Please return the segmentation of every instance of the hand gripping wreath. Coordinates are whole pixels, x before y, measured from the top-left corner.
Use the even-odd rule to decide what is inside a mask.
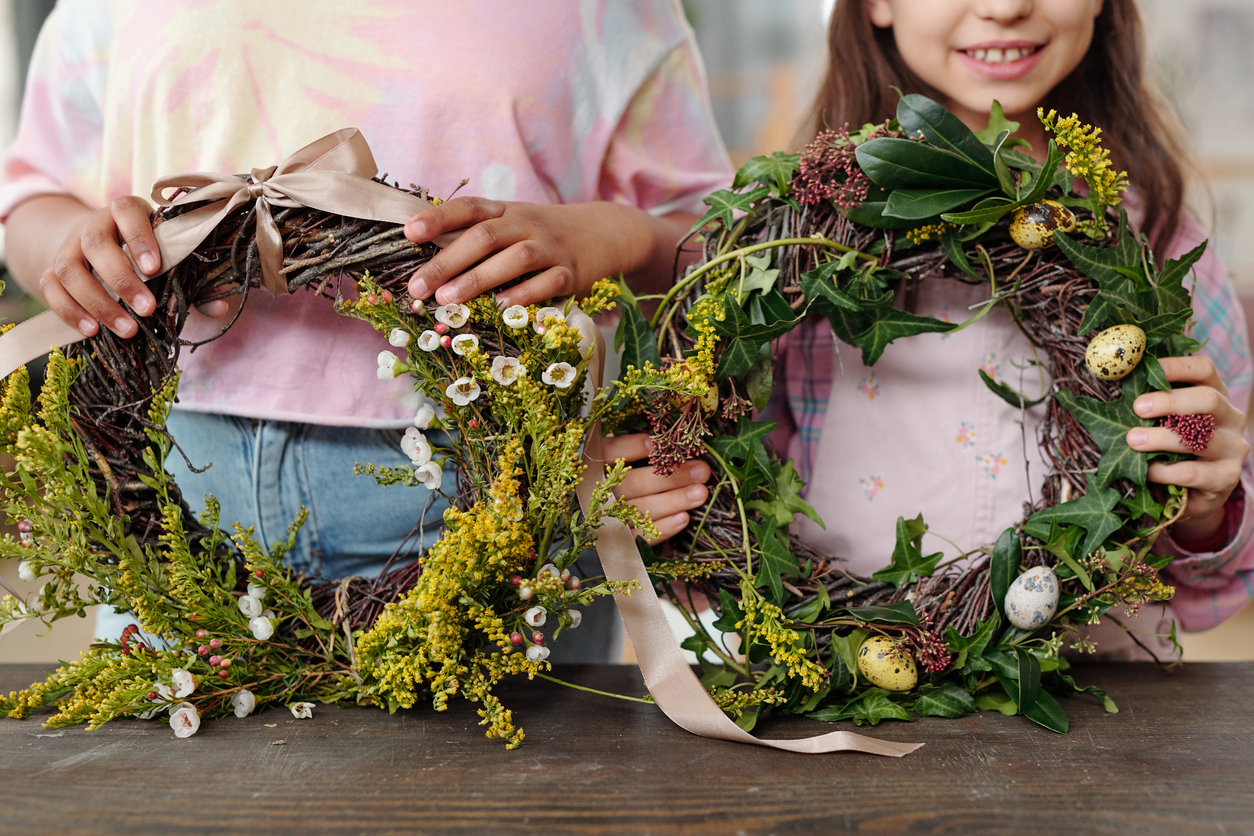
[[[580,605],[616,593],[653,696],[678,723],[701,733],[751,741],[714,704],[749,728],[765,708],[860,723],[999,708],[1065,731],[1067,718],[1043,686],[1075,690],[1058,655],[1061,634],[1119,604],[1129,607],[1163,597],[1153,540],[1183,506],[1177,490],[1160,505],[1145,487],[1146,458],[1122,444],[1136,394],[1167,382],[1153,357],[1188,353],[1196,344],[1180,334],[1191,313],[1183,279],[1200,250],[1158,270],[1114,206],[1123,185],[1077,120],[1046,120],[1057,136],[1043,165],[1011,148],[1001,113],[979,137],[930,100],[907,95],[895,120],[854,134],[826,133],[804,154],[751,159],[701,222],[704,260],[679,278],[649,321],[624,287],[601,281],[586,299],[499,310],[488,298],[413,313],[404,294],[405,279],[436,250],[404,240],[399,224],[428,204],[423,193],[369,182],[375,165],[350,152],[355,180],[322,187],[308,175],[331,165],[323,147],[250,177],[167,181],[185,191],[160,213],[157,228],[191,255],[150,283],[159,306],[132,341],[108,333],[52,353],[38,407],[31,406],[24,369],[8,376],[0,419],[3,445],[15,463],[5,482],[5,509],[20,533],[0,543],[26,579],[49,578],[32,601],[6,595],[0,610],[5,629],[30,619],[53,620],[101,603],[135,612],[145,629],[99,644],[1,705],[14,717],[59,700],[51,726],[169,712],[184,735],[205,716],[245,715],[259,705],[343,701],[409,708],[423,694],[439,709],[456,695],[478,702],[487,732],[517,746],[523,735],[491,690],[507,674],[545,675],[549,644],[580,624]],[[1054,384],[1039,441],[1053,467],[1032,515],[960,564],[922,553],[923,520],[901,520],[892,564],[869,578],[854,577],[789,534],[794,512],[810,513],[791,465],[772,460],[761,443],[770,426],[751,417],[770,389],[769,341],[819,313],[871,363],[894,338],[961,327],[905,312],[892,303],[897,289],[921,280],[978,282],[991,286],[988,305],[1009,305],[1048,357]],[[388,337],[377,375],[407,374],[439,411],[423,409],[401,442],[412,467],[359,469],[383,483],[442,488],[442,473],[456,473],[441,539],[417,560],[396,559],[379,579],[294,577],[280,562],[291,541],[268,550],[243,528],[221,532],[214,500],[197,521],[162,464],[178,447],[163,426],[177,389],[178,336],[192,306],[263,287],[323,294]],[[628,467],[600,461],[600,424],[620,432],[641,426],[654,434],[660,468],[696,454],[712,465],[710,502],[661,556],[626,531],[651,532],[649,519],[611,494]],[[720,664],[703,663],[704,687],[692,678],[650,594],[628,594],[647,585],[684,602],[683,587],[714,600],[724,637],[699,631],[685,646],[714,653]],[[1112,324],[1141,327],[1144,359],[1120,384],[1099,380],[1083,367],[1087,333]],[[1062,595],[1044,624],[1007,624],[1006,592],[1046,571]],[[609,309],[621,293],[624,372],[612,386],[600,386],[599,335],[589,316]],[[788,747],[808,752],[847,748],[898,755],[910,750],[843,732]],[[579,554],[596,543],[606,566],[605,578],[570,574]],[[44,321],[23,324],[38,348],[70,337]],[[421,430],[448,429],[454,443],[439,450]],[[1074,194],[1071,174],[1086,171],[1087,196]],[[1010,403],[1027,405],[1022,395],[987,380]],[[7,335],[0,356],[22,360]]]

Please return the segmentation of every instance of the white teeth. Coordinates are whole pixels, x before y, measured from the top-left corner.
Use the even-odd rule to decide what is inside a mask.
[[[1008,63],[1017,61],[1034,53],[1038,47],[1025,47],[1021,48],[1009,48],[1004,50],[997,48],[971,50],[966,53],[978,61],[994,64]]]

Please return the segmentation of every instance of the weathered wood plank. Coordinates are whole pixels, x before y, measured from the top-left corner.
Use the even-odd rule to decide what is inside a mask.
[[[1019,719],[986,713],[962,719],[882,724],[871,733],[888,739],[926,741],[928,746],[901,760],[858,755],[803,756],[696,738],[671,725],[655,708],[567,691],[545,682],[510,683],[501,694],[528,732],[523,749],[512,752],[483,737],[472,708],[462,704],[441,715],[422,708],[390,716],[378,710],[319,706],[313,720],[297,721],[281,710],[213,722],[189,740],[176,740],[164,722],[120,721],[92,734],[76,728],[49,732],[33,721],[0,721],[0,831],[97,832],[442,832],[655,833],[928,832],[1225,833],[1254,831],[1254,738],[1247,701],[1254,690],[1254,663],[1194,664],[1171,676],[1144,665],[1080,668],[1077,679],[1107,686],[1123,711],[1109,716],[1088,698],[1067,701],[1073,732],[1062,737]],[[558,673],[584,685],[634,694],[643,690],[635,668],[574,665]],[[761,730],[771,736],[801,736],[830,727],[798,719],[780,719]],[[0,665],[0,689],[21,687],[38,675],[37,667]]]

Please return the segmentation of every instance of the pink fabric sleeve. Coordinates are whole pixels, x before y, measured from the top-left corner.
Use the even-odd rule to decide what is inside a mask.
[[[643,208],[657,216],[679,211],[703,213],[703,198],[711,192],[730,186],[734,172],[712,116],[702,65],[690,36],[669,51],[634,95],[618,125],[606,151],[598,188],[598,198]]]
[[[95,205],[92,184],[100,180],[99,162],[102,139],[101,103],[105,71],[105,48],[100,44],[107,41],[108,18],[103,9],[79,15],[67,15],[60,6],[50,16],[38,38],[30,63],[17,134],[0,163],[0,224],[6,219],[14,207],[27,199],[44,194],[70,194],[90,205]]]
[[[1190,553],[1168,538],[1163,544],[1176,558],[1165,572],[1178,589],[1171,603],[1182,628],[1189,631],[1209,630],[1240,610],[1254,595],[1254,483],[1254,460],[1247,456],[1240,483],[1230,502],[1240,504],[1227,546],[1212,553]],[[1231,402],[1244,412],[1248,406],[1254,373],[1243,310],[1227,272],[1211,246],[1194,268],[1193,304],[1195,315],[1193,337],[1203,343],[1200,353],[1210,358],[1227,386]],[[1207,236],[1195,220],[1188,219],[1166,254],[1170,258],[1192,249]]]

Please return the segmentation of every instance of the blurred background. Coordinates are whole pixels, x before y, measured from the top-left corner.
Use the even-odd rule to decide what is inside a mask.
[[[1246,302],[1247,317],[1254,312],[1254,190],[1254,64],[1254,0],[1141,0],[1158,82],[1187,127],[1197,156],[1197,180],[1192,202],[1196,214],[1213,233],[1212,240]],[[835,0],[682,0],[705,59],[715,117],[736,165],[757,154],[791,147],[824,69],[826,22]],[[15,128],[26,68],[35,37],[54,0],[0,0],[0,146],[7,145]],[[0,640],[0,662],[44,662],[73,657],[90,640],[92,615],[57,622],[51,631],[31,626]],[[1254,606],[1215,630],[1182,636],[1186,660],[1254,660]],[[11,282],[0,302],[0,315],[10,321],[30,315],[31,305]],[[16,567],[0,561],[0,574],[24,595],[35,587],[17,580]]]

